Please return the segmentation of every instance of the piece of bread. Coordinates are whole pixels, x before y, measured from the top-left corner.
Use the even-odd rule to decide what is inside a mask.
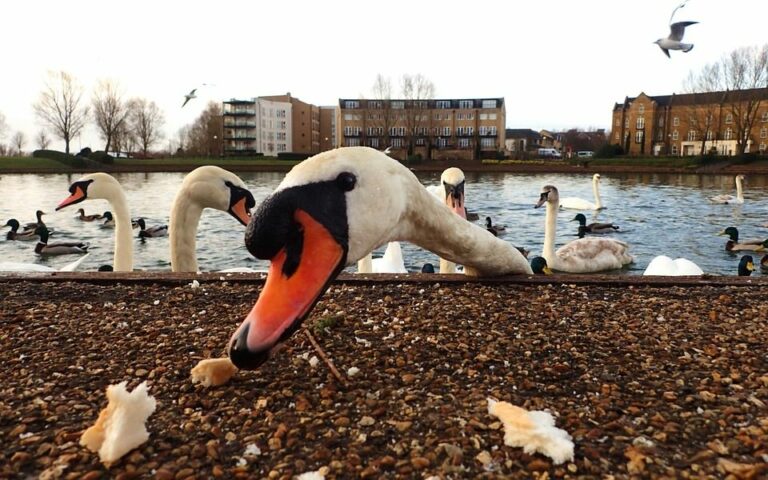
[[[81,437],[80,444],[99,454],[100,459],[105,465],[109,466],[128,452],[142,444],[150,437],[145,425],[146,421],[156,408],[156,401],[153,397],[148,395],[146,382],[143,382],[131,392],[127,392],[125,381],[117,385],[111,385],[107,388],[106,395],[109,403],[100,413],[96,423],[85,431]]]
[[[200,383],[204,386],[208,387],[213,386],[219,386],[227,383],[238,370],[227,356],[226,357],[201,360],[191,371],[192,383]]]

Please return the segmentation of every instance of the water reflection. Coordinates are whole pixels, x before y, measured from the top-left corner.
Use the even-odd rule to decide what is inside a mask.
[[[619,273],[640,274],[653,256],[661,254],[691,259],[707,273],[735,275],[739,256],[724,251],[725,238],[715,234],[728,226],[736,226],[744,237],[768,237],[768,229],[761,226],[768,223],[768,176],[747,175],[743,205],[714,205],[707,198],[718,194],[735,192],[734,177],[729,175],[667,174],[601,174],[601,197],[606,209],[599,212],[585,212],[589,222],[601,221],[613,222],[621,226],[621,232],[613,236],[630,244],[637,261],[632,267]],[[542,186],[548,184],[557,186],[562,196],[576,196],[592,201],[591,174],[516,174],[467,172],[467,208],[480,214],[480,225],[486,216],[507,227],[504,239],[539,254],[543,243],[544,211],[532,209]],[[5,193],[0,209],[0,225],[10,218],[17,218],[22,224],[34,220],[34,212],[39,208],[46,212],[45,222],[57,230],[54,239],[91,241],[91,255],[86,261],[85,269],[94,270],[100,265],[112,263],[115,230],[100,227],[99,222],[81,222],[75,219],[76,207],[55,212],[55,206],[68,195],[67,188],[80,174],[22,174],[0,176],[0,191]],[[242,226],[224,212],[207,210],[202,217],[198,235],[198,257],[201,270],[206,271],[242,266],[264,268],[268,264],[256,260],[245,250]],[[184,176],[180,173],[115,173],[125,190],[133,217],[143,216],[149,224],[167,223],[171,204]],[[135,241],[135,269],[169,270],[168,237]],[[30,262],[58,267],[75,260],[76,256],[38,257],[33,252],[35,242],[16,242],[1,240],[0,253],[4,261]],[[280,183],[284,173],[242,173],[241,176],[259,204]],[[424,263],[438,263],[436,256],[415,246],[403,244],[403,252],[409,271],[420,271]],[[561,211],[558,217],[558,246],[576,238],[575,211]],[[108,211],[109,205],[103,199],[81,203],[87,214]],[[424,185],[439,183],[439,172],[418,174]]]

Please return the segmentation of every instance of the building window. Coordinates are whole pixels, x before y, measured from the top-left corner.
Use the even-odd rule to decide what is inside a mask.
[[[480,141],[481,148],[495,148],[496,144],[494,138],[481,138]]]
[[[344,135],[347,136],[358,136],[360,133],[361,127],[354,127],[346,126],[348,127],[344,127]]]
[[[451,134],[451,128],[449,127],[443,127],[440,129],[440,135],[443,136],[450,136]]]
[[[461,148],[468,148],[470,145],[470,139],[466,138],[460,138],[458,141],[458,146]]]
[[[359,108],[359,101],[353,100],[348,100],[344,101],[344,108],[350,109],[354,109]]]
[[[714,132],[710,130],[706,132],[706,140],[708,141],[712,141],[714,138]]]
[[[731,128],[727,128],[725,131],[724,135],[724,139],[727,140],[732,140],[733,134],[733,132]]]
[[[643,114],[645,110],[645,109],[644,105],[640,104],[638,107],[638,112],[639,114]]]
[[[448,142],[449,141],[445,138],[439,137],[441,138],[437,138],[436,144],[438,148],[444,148],[447,146]]]
[[[628,117],[627,119],[626,117],[624,125],[625,128],[629,128],[630,121]]]
[[[762,122],[768,122],[768,112],[764,112],[761,117]]]
[[[480,113],[479,115],[479,119],[482,120],[487,120],[488,118],[488,114],[486,113]]]
[[[356,138],[354,137],[352,138],[348,138],[344,139],[346,146],[360,146],[361,142],[360,138]]]
[[[620,134],[617,132],[616,132],[614,137],[616,142],[618,143],[620,140]]]
[[[661,142],[662,141],[664,140],[664,136],[663,131],[659,130],[656,134],[656,140]]]
[[[489,113],[488,115],[488,119],[491,120],[496,120],[497,118],[497,114],[495,113]]]
[[[673,117],[673,126],[679,126],[679,117]]]
[[[404,136],[405,134],[405,127],[390,127],[390,136]]]
[[[393,138],[391,141],[391,143],[392,147],[397,148],[402,148],[403,144],[403,139],[401,138]]]
[[[497,101],[494,99],[490,100],[483,100],[482,103],[482,108],[486,109],[487,108],[497,108]]]
[[[696,141],[697,139],[697,132],[694,130],[689,130],[687,136],[687,140],[690,141]]]
[[[640,130],[644,129],[644,117],[638,117],[636,121],[636,129]]]
[[[672,134],[672,140],[677,141],[679,137],[678,131],[676,129]]]
[[[766,152],[766,144],[764,143],[760,143],[759,146],[759,150],[761,154]]]
[[[768,138],[768,128],[764,127],[760,129],[760,138]]]
[[[725,118],[725,122],[726,124],[730,124],[733,123],[733,115],[730,113],[728,113]]]
[[[657,123],[659,127],[663,127],[664,125],[664,117],[659,117],[657,121]]]
[[[415,141],[415,145],[420,146],[425,146],[426,144],[426,142],[424,138],[417,138]]]
[[[459,100],[458,104],[458,108],[463,109],[469,109],[473,108],[474,103],[473,100]]]
[[[671,151],[672,155],[677,155],[678,153],[677,145],[673,144],[671,148]]]
[[[283,152],[287,151],[287,147],[286,144],[279,143],[281,144],[277,144],[277,151],[279,152]]]
[[[450,109],[451,107],[451,102],[448,100],[437,100],[435,106],[439,109]]]
[[[382,109],[383,107],[383,102],[378,100],[369,100],[368,103],[368,108],[373,109]]]
[[[369,147],[375,148],[379,148],[379,138],[377,137],[373,137],[375,138],[369,138],[367,142]]]
[[[636,132],[635,133],[635,142],[639,144],[643,143],[644,132],[642,131],[638,131]]]
[[[479,135],[483,136],[486,135],[494,135],[494,137],[497,133],[497,130],[495,126],[480,126],[478,130],[479,131]]]
[[[280,140],[285,141],[286,139],[286,132],[277,132],[276,136],[277,140]]]
[[[405,108],[405,104],[404,101],[398,101],[392,101],[391,104],[391,108],[394,109],[403,109]]]
[[[277,124],[278,128],[281,129],[286,129],[286,121],[279,121]]]

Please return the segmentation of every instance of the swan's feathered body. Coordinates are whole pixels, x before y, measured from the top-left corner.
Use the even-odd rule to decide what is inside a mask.
[[[549,185],[543,188],[537,207],[546,204],[545,240],[542,254],[551,269],[569,273],[592,273],[602,271],[619,269],[635,260],[628,252],[629,246],[624,242],[606,238],[581,238],[570,242],[555,251],[554,246],[556,229],[557,211],[559,203],[559,195],[556,187]]]
[[[736,195],[725,194],[721,194],[710,198],[712,202],[720,204],[744,204],[743,187],[743,183],[745,176],[740,174],[735,176]]]
[[[246,241],[249,251],[258,258],[271,260],[270,271],[257,303],[230,342],[230,359],[240,368],[256,368],[265,361],[273,347],[296,331],[319,297],[344,266],[356,262],[378,246],[390,241],[409,241],[451,261],[463,264],[467,274],[488,276],[515,273],[532,273],[526,259],[512,246],[457,215],[435,200],[409,169],[383,153],[369,147],[347,147],[321,153],[294,166],[272,195],[261,204],[248,227]]]
[[[75,261],[66,265],[59,269],[38,264],[14,262],[0,262],[0,272],[40,272],[71,271],[76,271],[82,263],[91,253],[87,253]]]
[[[599,210],[604,208],[601,202],[599,188],[600,174],[597,173],[593,175],[592,184],[594,199],[594,203],[584,199],[576,197],[566,197],[560,199],[560,208],[580,210]]]
[[[86,253],[90,243],[84,242],[64,242],[48,243],[48,232],[46,227],[42,226],[37,228],[34,232],[41,238],[35,247],[35,253],[41,255],[52,255],[79,254]]]
[[[389,242],[382,258],[374,258],[372,262],[372,267],[373,273],[406,273],[408,272],[404,264],[400,242]]]
[[[696,276],[704,273],[700,267],[690,260],[683,258],[679,258],[673,259],[667,256],[661,255],[653,258],[642,275],[648,276],[652,275],[663,276]]]
[[[196,253],[196,238],[199,222],[204,209],[211,208],[227,212],[245,226],[250,220],[250,211],[255,205],[255,200],[242,180],[235,174],[216,166],[202,166],[186,175],[172,205],[170,217],[170,249],[172,272],[198,272]]]
[[[139,218],[135,221],[138,223],[140,230],[138,234],[139,238],[146,238],[163,237],[168,235],[168,225],[159,225],[148,227],[147,228],[146,223],[143,218]]]
[[[115,232],[114,271],[133,271],[133,248],[132,229],[130,213],[124,191],[118,181],[110,175],[105,173],[95,173],[84,176],[69,187],[70,196],[61,202],[57,208],[59,210],[67,206],[91,199],[104,199],[108,201],[114,213],[115,225]]]

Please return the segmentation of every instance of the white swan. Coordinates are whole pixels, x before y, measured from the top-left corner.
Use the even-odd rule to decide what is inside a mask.
[[[371,252],[358,262],[358,269],[357,273],[409,273],[405,267],[400,242],[389,242],[383,256],[378,258],[373,258]]]
[[[588,210],[600,210],[604,208],[601,202],[601,200],[599,191],[600,173],[594,173],[592,181],[592,185],[595,203],[593,203],[584,199],[576,197],[566,197],[560,199],[560,207],[565,209]]]
[[[531,268],[521,253],[511,245],[453,213],[438,202],[406,167],[383,153],[369,147],[345,147],[321,153],[294,166],[278,187],[259,207],[246,231],[246,246],[255,257],[272,261],[266,281],[256,304],[233,336],[230,345],[230,359],[239,368],[255,369],[268,359],[270,350],[279,342],[288,338],[309,314],[315,302],[344,267],[357,261],[378,246],[391,241],[408,241],[451,261],[465,265],[466,274],[488,276],[518,273],[532,274]]]
[[[431,193],[457,215],[466,220],[467,216],[465,201],[465,187],[466,181],[465,176],[462,170],[456,167],[450,167],[442,172],[440,180],[440,186],[430,186],[426,189]],[[441,257],[440,262],[439,273],[444,274],[450,274],[459,273],[457,266],[455,263]]]
[[[56,211],[89,199],[106,199],[110,204],[115,222],[115,244],[113,266],[114,271],[133,271],[133,247],[131,217],[124,191],[118,181],[110,175],[105,173],[93,173],[85,176],[71,185],[69,189],[70,195],[57,206]]]
[[[553,270],[571,273],[590,273],[618,269],[634,261],[633,257],[628,253],[628,244],[614,239],[590,237],[574,240],[561,247],[556,252],[554,248],[559,195],[556,187],[548,185],[543,188],[536,209],[546,203],[545,237],[542,255],[546,260],[549,267]]]
[[[60,271],[64,272],[69,271],[76,271],[82,263],[91,253],[86,253],[75,261],[66,265],[59,269],[43,265],[27,263],[13,262],[0,262],[0,272],[51,272]]]
[[[667,256],[661,255],[653,258],[647,267],[643,274],[647,276],[651,275],[662,276],[696,276],[704,273],[700,267],[690,260],[683,258],[679,258],[673,259]]]
[[[185,177],[172,205],[170,217],[169,234],[172,272],[197,272],[196,243],[197,230],[202,213],[205,208],[212,208],[229,213],[243,225],[247,225],[250,220],[250,211],[255,205],[255,199],[242,180],[236,175],[222,168],[214,166],[202,166],[192,171]]]
[[[250,209],[255,206],[255,200],[240,178],[224,169],[213,166],[203,166],[192,171],[185,178],[172,206],[169,226],[171,266],[174,272],[197,272],[196,247],[196,238],[197,229],[203,209],[212,208],[228,212],[245,226],[250,218]],[[133,271],[133,243],[131,235],[131,221],[125,196],[119,182],[105,172],[85,176],[70,187],[71,196],[60,204],[57,210],[89,198],[107,198],[115,211],[116,229],[114,271]]]
[[[739,174],[735,176],[736,196],[728,194],[723,194],[712,197],[710,197],[710,200],[715,203],[722,204],[744,204],[743,187],[744,175]]]

